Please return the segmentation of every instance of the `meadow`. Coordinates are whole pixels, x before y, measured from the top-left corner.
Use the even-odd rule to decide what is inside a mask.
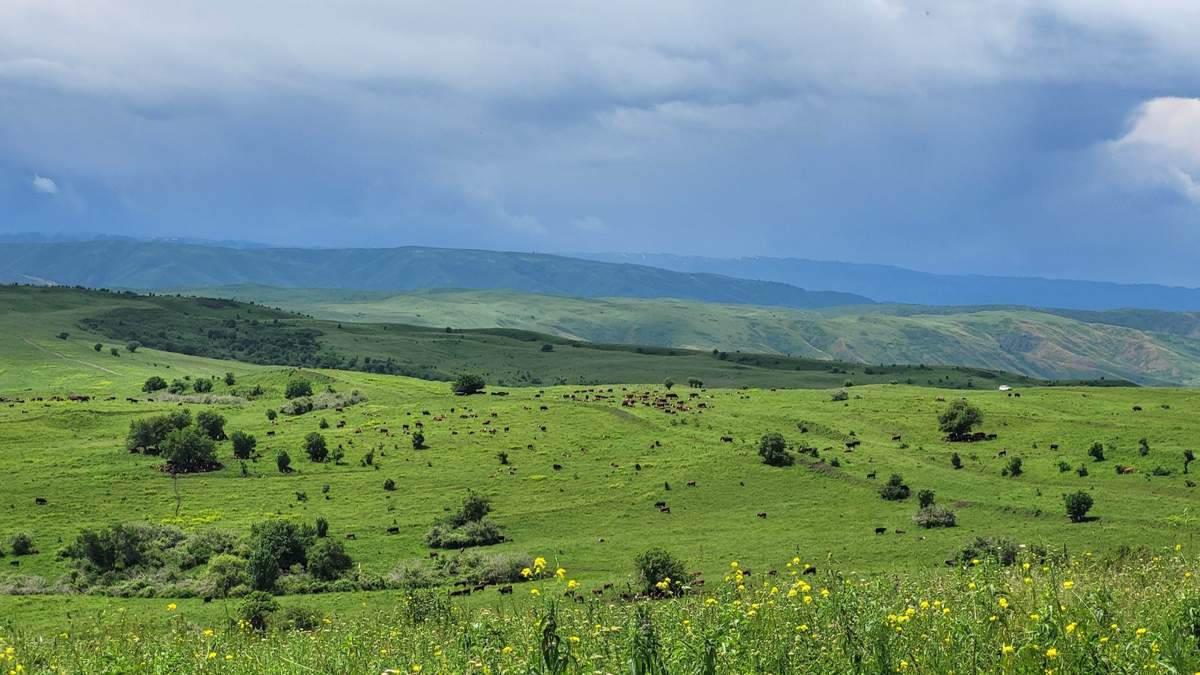
[[[447,382],[352,371],[256,365],[128,346],[80,325],[89,308],[70,300],[28,303],[28,319],[0,327],[0,449],[0,547],[4,548],[0,634],[27,668],[90,671],[226,669],[230,672],[288,671],[293,662],[324,672],[427,668],[434,672],[526,672],[541,653],[550,599],[559,601],[555,632],[576,669],[621,670],[646,643],[633,639],[648,619],[664,669],[714,662],[718,672],[783,671],[782,658],[796,671],[880,670],[880,663],[938,672],[961,653],[957,640],[974,640],[979,658],[970,670],[1053,668],[1045,652],[1056,644],[1065,672],[1088,672],[1101,658],[1130,671],[1154,663],[1195,665],[1196,648],[1170,629],[1192,587],[1196,528],[1193,484],[1182,459],[1197,437],[1199,393],[1186,389],[1018,386],[1015,391],[877,384],[817,389],[722,388],[648,382],[591,386],[487,387],[479,395],[455,396]],[[272,627],[269,640],[237,624],[242,598],[207,598],[190,589],[203,567],[125,597],[103,588],[80,588],[74,561],[58,555],[84,529],[139,521],[195,534],[217,530],[243,538],[254,524],[274,520],[307,525],[322,517],[353,561],[352,579],[389,579],[399,569],[431,560],[425,534],[470,492],[486,495],[506,540],[493,546],[440,552],[442,561],[476,553],[545,559],[546,574],[514,581],[511,595],[491,586],[449,600],[450,586],[409,590],[385,584],[373,590],[284,595],[279,603],[319,614],[321,625],[298,633]],[[242,430],[258,438],[257,459],[235,460],[229,440],[217,443],[220,470],[176,476],[162,470],[163,458],[126,450],[130,422],[180,410],[219,412],[229,433]],[[684,562],[690,591],[674,600],[640,601],[634,557],[658,546]],[[988,441],[950,443],[938,428],[938,416],[958,398],[980,408]],[[352,406],[267,418],[287,406],[286,388],[301,379],[317,391],[366,397]],[[922,529],[913,521],[922,489],[956,514],[956,527]],[[977,538],[1009,540],[1020,555],[1011,567],[963,556]],[[152,376],[189,383],[212,380],[212,392],[152,398],[141,387]],[[791,466],[768,466],[758,456],[761,437],[781,433],[796,458]],[[996,629],[976,628],[999,593],[1042,622],[998,613]],[[921,633],[896,633],[886,619],[910,606],[931,616]],[[344,452],[341,462],[311,462],[302,447],[313,432]],[[1070,522],[1062,495],[1081,490],[1095,498],[1090,520]],[[1119,657],[1093,647],[1107,618],[1122,628]],[[912,489],[909,499],[884,501],[879,489],[895,473]],[[811,589],[787,599],[796,557],[816,573],[797,577]],[[953,620],[937,625],[921,600],[950,604]],[[1049,594],[1066,580],[1079,585],[1056,613]],[[1070,619],[1088,631],[1077,649],[1063,632]],[[29,535],[34,553],[14,555],[10,543],[17,534]],[[293,471],[281,474],[273,459],[279,449],[291,454]],[[1145,626],[1155,640],[1138,642],[1127,633]],[[1012,662],[1001,661],[1003,645],[1015,644]],[[825,603],[819,589],[853,604]],[[748,575],[738,590],[731,562]],[[1095,442],[1103,446],[1103,462],[1088,454]],[[569,581],[582,604],[562,595]],[[950,643],[917,639],[934,633]]]

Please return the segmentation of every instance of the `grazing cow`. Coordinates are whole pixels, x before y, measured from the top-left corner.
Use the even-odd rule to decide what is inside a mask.
[[[802,574],[809,575],[816,574],[817,568],[813,566],[806,566],[802,573]]]
[[[555,464],[552,465],[553,470],[558,471],[562,469],[563,468],[561,464]]]
[[[761,519],[766,519],[767,517],[767,512],[757,512],[757,517]]]
[[[1056,442],[1055,444],[1051,444],[1050,447],[1051,450],[1058,450],[1059,448],[1059,446]]]
[[[888,528],[884,527],[876,527],[875,530],[875,534],[880,535],[885,534]]]
[[[668,505],[665,501],[657,501],[659,502],[655,502],[655,507],[660,509]]]
[[[664,506],[659,509],[661,513],[671,514],[671,511],[669,506]]]
[[[686,482],[686,487],[696,487],[697,485],[697,481],[693,480]]]
[[[847,441],[845,444],[846,447],[852,449],[858,447],[861,443],[861,441],[857,439],[851,441]]]
[[[591,591],[593,595],[600,596],[605,592],[602,588],[595,588]]]
[[[1002,450],[997,453],[997,457],[1003,457],[1007,455],[1007,450]]]
[[[1140,405],[1136,405],[1132,407],[1132,411],[1138,412],[1142,411],[1142,407]]]
[[[471,588],[464,588],[457,590],[451,591],[449,595],[450,597],[454,597],[463,596],[471,594],[472,590]]]
[[[901,441],[902,437],[901,434],[893,434],[891,438],[892,441]]]
[[[356,538],[355,534],[353,533],[347,533],[344,537],[348,540],[355,540]]]
[[[49,502],[46,498],[40,497],[36,497],[35,500],[35,504],[38,505],[45,505]]]
[[[874,471],[869,473],[865,476],[869,479],[875,479],[877,474],[878,473]]]
[[[906,534],[904,530],[895,529],[897,530],[894,530],[895,534],[900,535]]]
[[[730,436],[721,436],[720,438],[721,442],[726,443],[732,443],[734,439]]]
[[[390,535],[398,534],[400,532],[400,528],[395,526],[392,526],[387,528],[387,533]]]

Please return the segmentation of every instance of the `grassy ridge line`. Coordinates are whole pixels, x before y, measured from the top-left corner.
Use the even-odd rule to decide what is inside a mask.
[[[592,341],[768,353],[868,363],[956,364],[1010,371],[1042,379],[1095,378],[1126,379],[1149,385],[1200,382],[1200,327],[1194,314],[1141,311],[1083,312],[1007,307],[934,307],[865,305],[819,310],[628,298],[589,299],[495,291],[360,292],[323,289],[284,289],[244,286],[240,287],[195,289],[186,292],[256,301],[334,321],[393,322],[440,327],[472,328],[498,326],[529,330]]]
[[[697,595],[665,601],[615,604],[586,599],[583,607],[562,597],[565,581],[532,582],[514,599],[497,599],[486,607],[458,610],[426,594],[375,594],[342,611],[318,610],[313,630],[277,629],[262,635],[236,623],[237,607],[231,603],[116,601],[103,610],[91,608],[53,626],[8,626],[0,640],[1,666],[37,673],[57,666],[68,672],[174,672],[291,673],[299,669],[323,672],[447,673],[562,672],[710,673],[727,672],[1004,672],[1008,673],[1195,672],[1200,665],[1196,611],[1200,606],[1196,557],[1167,548],[1102,563],[1088,554],[1051,562],[1026,554],[1009,568],[985,559],[959,570],[866,578],[822,570],[816,575],[800,574],[807,564],[797,557],[775,577],[738,573],[745,567],[731,560],[725,580],[715,579]],[[0,599],[0,607],[13,607],[12,599]],[[295,601],[284,601],[288,607],[310,607]]]
[[[510,328],[495,328],[446,331],[428,327],[325,321],[254,305],[214,299],[117,294],[76,289],[0,286],[0,307],[24,308],[33,319],[42,303],[55,309],[56,327],[72,316],[75,320],[65,329],[75,338],[124,344],[133,340],[164,351],[266,364],[357,369],[445,380],[465,371],[479,373],[493,383],[515,386],[532,385],[661,382],[669,378],[682,384],[694,377],[711,386],[731,386],[831,388],[850,382],[856,385],[895,382],[947,387],[994,387],[997,382],[1029,386],[1046,383],[997,371],[960,367],[874,366],[772,355],[733,353],[719,357],[708,351],[586,343]]]

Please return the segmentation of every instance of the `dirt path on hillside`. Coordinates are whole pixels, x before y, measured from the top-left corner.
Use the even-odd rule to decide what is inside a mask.
[[[93,368],[120,377],[120,373],[100,365],[67,356],[63,354],[46,348],[36,343],[29,338],[23,337],[22,340],[27,344],[42,351],[59,357],[65,360]]]

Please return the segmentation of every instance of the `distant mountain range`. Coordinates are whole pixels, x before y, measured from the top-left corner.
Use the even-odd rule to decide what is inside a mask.
[[[406,290],[435,288],[504,289],[532,293],[586,297],[674,298],[729,303],[814,308],[872,303],[869,298],[851,293],[806,290],[786,283],[737,279],[710,273],[679,272],[635,264],[602,262],[544,254],[415,247],[360,249],[239,248],[157,241],[99,239],[91,241],[0,244],[0,282],[147,289],[251,284],[290,288],[323,288],[373,290]]]
[[[639,264],[686,272],[707,272],[747,279],[769,280],[809,288],[830,289],[862,295],[880,302],[928,305],[1019,305],[1035,307],[1095,310],[1133,308],[1185,311],[1200,310],[1200,289],[1149,284],[1133,284],[1027,277],[934,274],[885,265],[837,262],[793,258],[747,257],[732,259],[651,254],[604,253],[578,255],[583,258],[608,262]]]

